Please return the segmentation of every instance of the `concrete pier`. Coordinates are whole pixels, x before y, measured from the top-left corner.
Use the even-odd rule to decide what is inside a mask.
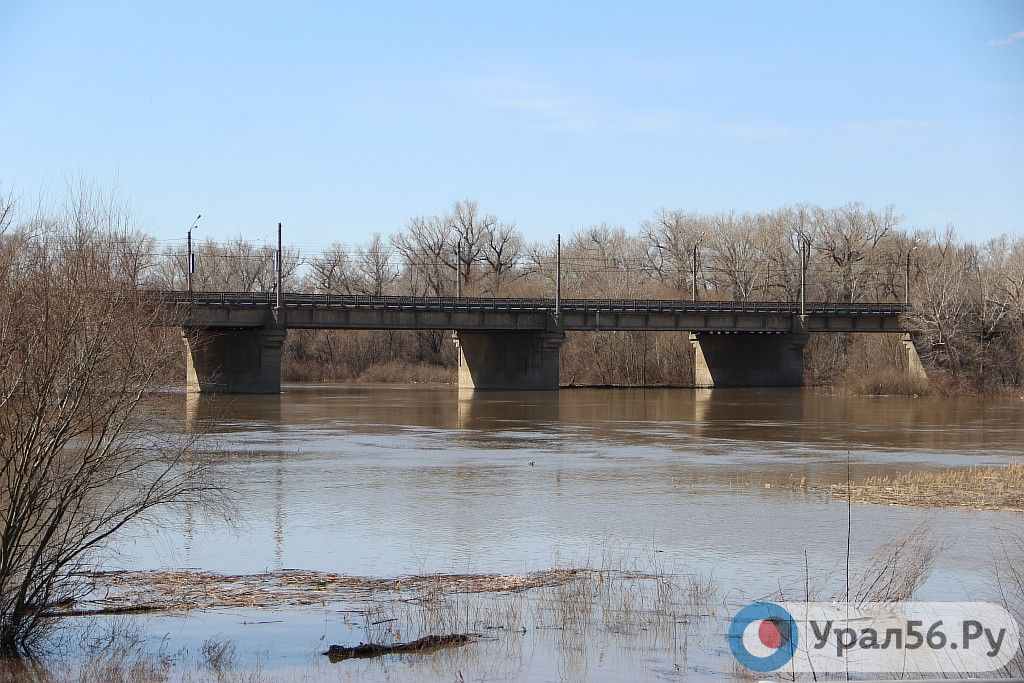
[[[188,393],[263,394],[279,393],[281,389],[281,348],[286,336],[285,330],[274,328],[235,330],[196,328],[184,328],[182,334],[186,348],[186,385]]]
[[[564,333],[551,331],[476,331],[461,330],[454,333],[453,338],[459,351],[459,388],[481,390],[557,390],[559,385],[559,351],[564,339]]]
[[[914,339],[910,333],[905,333],[902,337],[903,344],[906,351],[907,369],[910,376],[914,379],[922,382],[927,383],[928,379],[925,369],[919,355]]]
[[[791,332],[784,334],[763,334],[751,333],[717,334],[703,333],[689,334],[695,351],[695,385],[702,388],[725,387],[795,387],[803,385],[803,350],[809,336],[802,332]]]

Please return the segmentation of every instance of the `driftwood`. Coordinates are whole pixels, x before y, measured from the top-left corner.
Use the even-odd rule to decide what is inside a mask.
[[[402,654],[413,653],[422,654],[432,652],[443,648],[460,646],[470,642],[476,634],[450,634],[446,635],[429,635],[410,642],[398,643],[388,645],[369,643],[361,643],[356,646],[350,647],[338,645],[331,645],[325,655],[333,662],[356,658],[372,658],[390,654]]]
[[[163,605],[143,604],[138,605],[129,605],[104,607],[93,609],[69,609],[62,611],[49,611],[43,614],[44,617],[53,618],[87,616],[111,615],[134,614],[162,611],[166,609]]]

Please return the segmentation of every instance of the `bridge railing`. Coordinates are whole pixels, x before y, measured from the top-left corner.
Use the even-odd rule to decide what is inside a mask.
[[[281,302],[287,307],[307,307],[452,310],[554,311],[554,299],[534,298],[441,297],[428,297],[284,293]],[[800,310],[800,303],[763,301],[696,301],[633,299],[562,299],[560,305],[563,313],[610,312],[729,313],[762,313],[797,314]],[[267,292],[214,292],[154,291],[153,295],[165,303],[213,306],[267,306],[276,304],[276,294]],[[903,304],[874,302],[867,303],[807,302],[804,308],[808,315],[899,315],[908,309]]]

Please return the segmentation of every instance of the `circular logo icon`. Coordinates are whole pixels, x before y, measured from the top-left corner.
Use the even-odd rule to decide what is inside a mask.
[[[731,651],[739,663],[751,670],[759,672],[769,672],[778,670],[790,661],[795,653],[798,640],[797,626],[789,612],[777,604],[768,602],[755,602],[745,607],[736,614],[729,627],[728,638]]]

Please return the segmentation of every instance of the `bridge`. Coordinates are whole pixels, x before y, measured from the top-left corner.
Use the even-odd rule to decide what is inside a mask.
[[[181,326],[187,352],[187,389],[194,393],[276,393],[280,391],[281,348],[289,329],[451,330],[459,352],[459,387],[477,389],[548,390],[558,389],[559,350],[567,331],[686,331],[695,349],[695,384],[701,387],[798,386],[802,385],[802,351],[810,333],[903,333],[909,372],[924,375],[917,352],[901,318],[907,307],[890,303],[823,303],[592,299],[556,299],[381,296],[167,291],[153,293],[167,311],[166,324]]]

